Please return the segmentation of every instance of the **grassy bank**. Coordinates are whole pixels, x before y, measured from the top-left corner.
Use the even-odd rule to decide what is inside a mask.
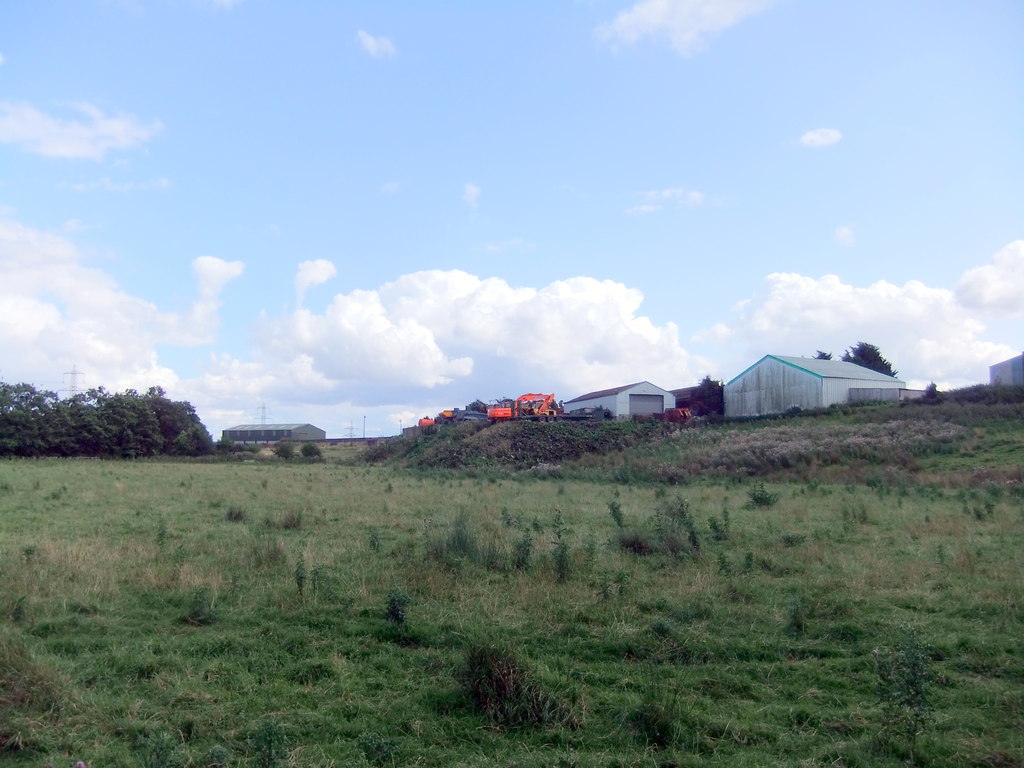
[[[0,757],[13,766],[84,760],[94,766],[219,765],[629,766],[711,765],[1017,765],[1023,761],[1024,661],[1021,657],[1024,502],[1018,486],[995,482],[953,488],[931,483],[778,481],[738,473],[688,477],[687,484],[591,482],[552,472],[476,478],[328,464],[196,464],[43,461],[0,463]],[[969,445],[979,425],[963,425],[953,445]],[[918,457],[925,463],[955,455],[940,451]]]

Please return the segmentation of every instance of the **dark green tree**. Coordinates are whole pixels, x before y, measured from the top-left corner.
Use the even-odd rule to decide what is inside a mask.
[[[823,360],[832,360],[832,355],[830,352],[826,352],[821,350],[817,350],[816,355],[815,353],[814,359]]]
[[[853,363],[887,375],[895,377],[897,372],[888,361],[882,356],[878,347],[874,345],[861,341],[851,348],[845,351],[842,357],[843,361]]]
[[[692,399],[692,408],[694,416],[701,416],[715,414],[724,414],[724,384],[718,380],[714,380],[709,376],[705,376],[698,385]]]

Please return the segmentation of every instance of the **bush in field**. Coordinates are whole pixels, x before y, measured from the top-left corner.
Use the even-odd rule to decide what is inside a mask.
[[[928,687],[931,679],[929,655],[910,626],[903,628],[901,639],[894,649],[877,648],[872,651],[877,679],[877,694],[883,710],[883,726],[887,732],[906,739],[911,744],[923,730],[931,715]]]
[[[283,729],[275,720],[267,719],[260,723],[247,740],[249,746],[253,752],[251,764],[254,768],[278,768],[285,763],[288,756],[287,741]]]
[[[473,707],[497,725],[507,727],[552,726],[579,727],[580,723],[571,708],[545,689],[510,650],[490,645],[474,645],[468,651],[465,659],[457,674],[462,689],[472,702]]]
[[[301,456],[306,459],[318,459],[322,458],[322,451],[319,446],[313,443],[304,443],[300,450]]]
[[[756,486],[748,491],[748,502],[747,506],[752,508],[757,507],[765,508],[774,506],[779,501],[779,494],[775,494],[768,491],[763,483],[758,483]]]
[[[288,460],[294,457],[295,453],[295,448],[291,443],[282,441],[275,444],[273,451],[276,456],[284,460]]]
[[[215,622],[217,618],[210,592],[208,588],[197,588],[193,593],[189,608],[182,621],[193,626],[206,626]]]

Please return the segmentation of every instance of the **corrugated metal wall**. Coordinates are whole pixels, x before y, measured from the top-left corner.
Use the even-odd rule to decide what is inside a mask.
[[[772,358],[765,358],[738,378],[726,385],[724,391],[726,417],[746,417],[785,412],[791,408],[810,409],[822,406],[822,379],[812,374]]]

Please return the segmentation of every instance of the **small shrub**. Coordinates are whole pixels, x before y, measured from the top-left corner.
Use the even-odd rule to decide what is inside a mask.
[[[301,446],[300,452],[303,458],[311,460],[316,459],[322,459],[322,451],[320,447],[313,443],[306,443]]]
[[[575,728],[580,724],[572,710],[539,684],[511,651],[491,645],[474,645],[469,650],[457,676],[463,691],[470,699],[475,709],[498,725],[508,727],[547,726],[558,725]]]
[[[225,520],[232,522],[245,522],[248,516],[246,510],[238,506],[230,506],[225,514]]]
[[[297,561],[294,573],[294,578],[299,595],[303,596],[307,575],[307,571],[305,563],[304,556],[300,555]]]
[[[762,481],[748,491],[748,507],[753,508],[757,507],[766,508],[774,506],[779,501],[779,495],[769,492]]]
[[[295,448],[290,442],[280,442],[274,445],[273,451],[276,456],[284,460],[288,460],[294,457],[295,453]]]
[[[657,545],[647,534],[636,531],[624,530],[619,532],[616,542],[619,548],[633,553],[637,555],[644,556],[652,554],[657,549]]]
[[[378,553],[381,551],[381,539],[379,533],[376,531],[371,531],[368,537],[368,545],[373,552]]]
[[[231,754],[227,748],[221,745],[214,745],[208,749],[204,756],[201,758],[200,763],[204,768],[225,768],[230,764],[231,758]]]
[[[359,737],[358,744],[367,760],[374,766],[386,766],[394,763],[400,750],[397,742],[377,732],[365,732]]]
[[[569,531],[564,525],[562,521],[561,513],[556,513],[553,525],[555,536],[553,543],[553,557],[557,581],[564,582],[568,580],[571,570],[571,553],[569,544],[566,537]]]
[[[716,518],[712,516],[709,520],[709,525],[712,539],[716,541],[725,541],[729,539],[730,533],[730,522],[728,509],[723,509],[721,522]]]
[[[217,618],[209,588],[200,587],[194,590],[189,608],[182,621],[193,626],[206,626],[215,622]]]
[[[303,523],[303,516],[301,511],[289,510],[279,519],[278,524],[282,529],[296,530],[301,528]]]
[[[528,531],[524,531],[522,535],[514,544],[512,555],[512,567],[517,570],[526,571],[530,569],[533,544],[533,537]]]
[[[167,732],[160,732],[144,740],[139,746],[141,768],[173,768],[182,764],[181,757],[178,753],[177,745],[174,739]]]
[[[906,626],[902,629],[902,638],[893,650],[875,648],[872,652],[877,680],[876,691],[883,710],[883,727],[891,734],[901,736],[912,744],[930,719],[931,711],[928,689],[931,680],[930,661],[926,648],[920,643],[912,627]]]
[[[621,504],[617,501],[614,500],[608,503],[609,513],[618,528],[621,529],[624,527],[624,517]]]
[[[667,694],[656,687],[644,692],[640,703],[626,715],[626,723],[639,741],[651,748],[664,749],[677,745],[680,740],[680,713],[676,696]]]
[[[782,535],[780,538],[780,542],[786,547],[794,547],[804,543],[807,535],[795,533],[788,533]]]
[[[281,727],[275,720],[267,719],[260,723],[247,740],[249,747],[253,750],[252,768],[278,768],[283,765],[288,756],[287,740]]]
[[[251,558],[255,567],[266,567],[283,563],[287,557],[287,551],[284,544],[281,540],[267,536],[261,536],[254,541],[251,550]]]
[[[385,618],[400,628],[406,624],[407,616],[405,610],[410,601],[409,597],[404,591],[396,589],[389,592],[388,603],[385,612]]]
[[[799,600],[795,600],[790,605],[788,611],[787,631],[792,634],[797,635],[802,635],[805,631],[809,608],[806,604]]]

